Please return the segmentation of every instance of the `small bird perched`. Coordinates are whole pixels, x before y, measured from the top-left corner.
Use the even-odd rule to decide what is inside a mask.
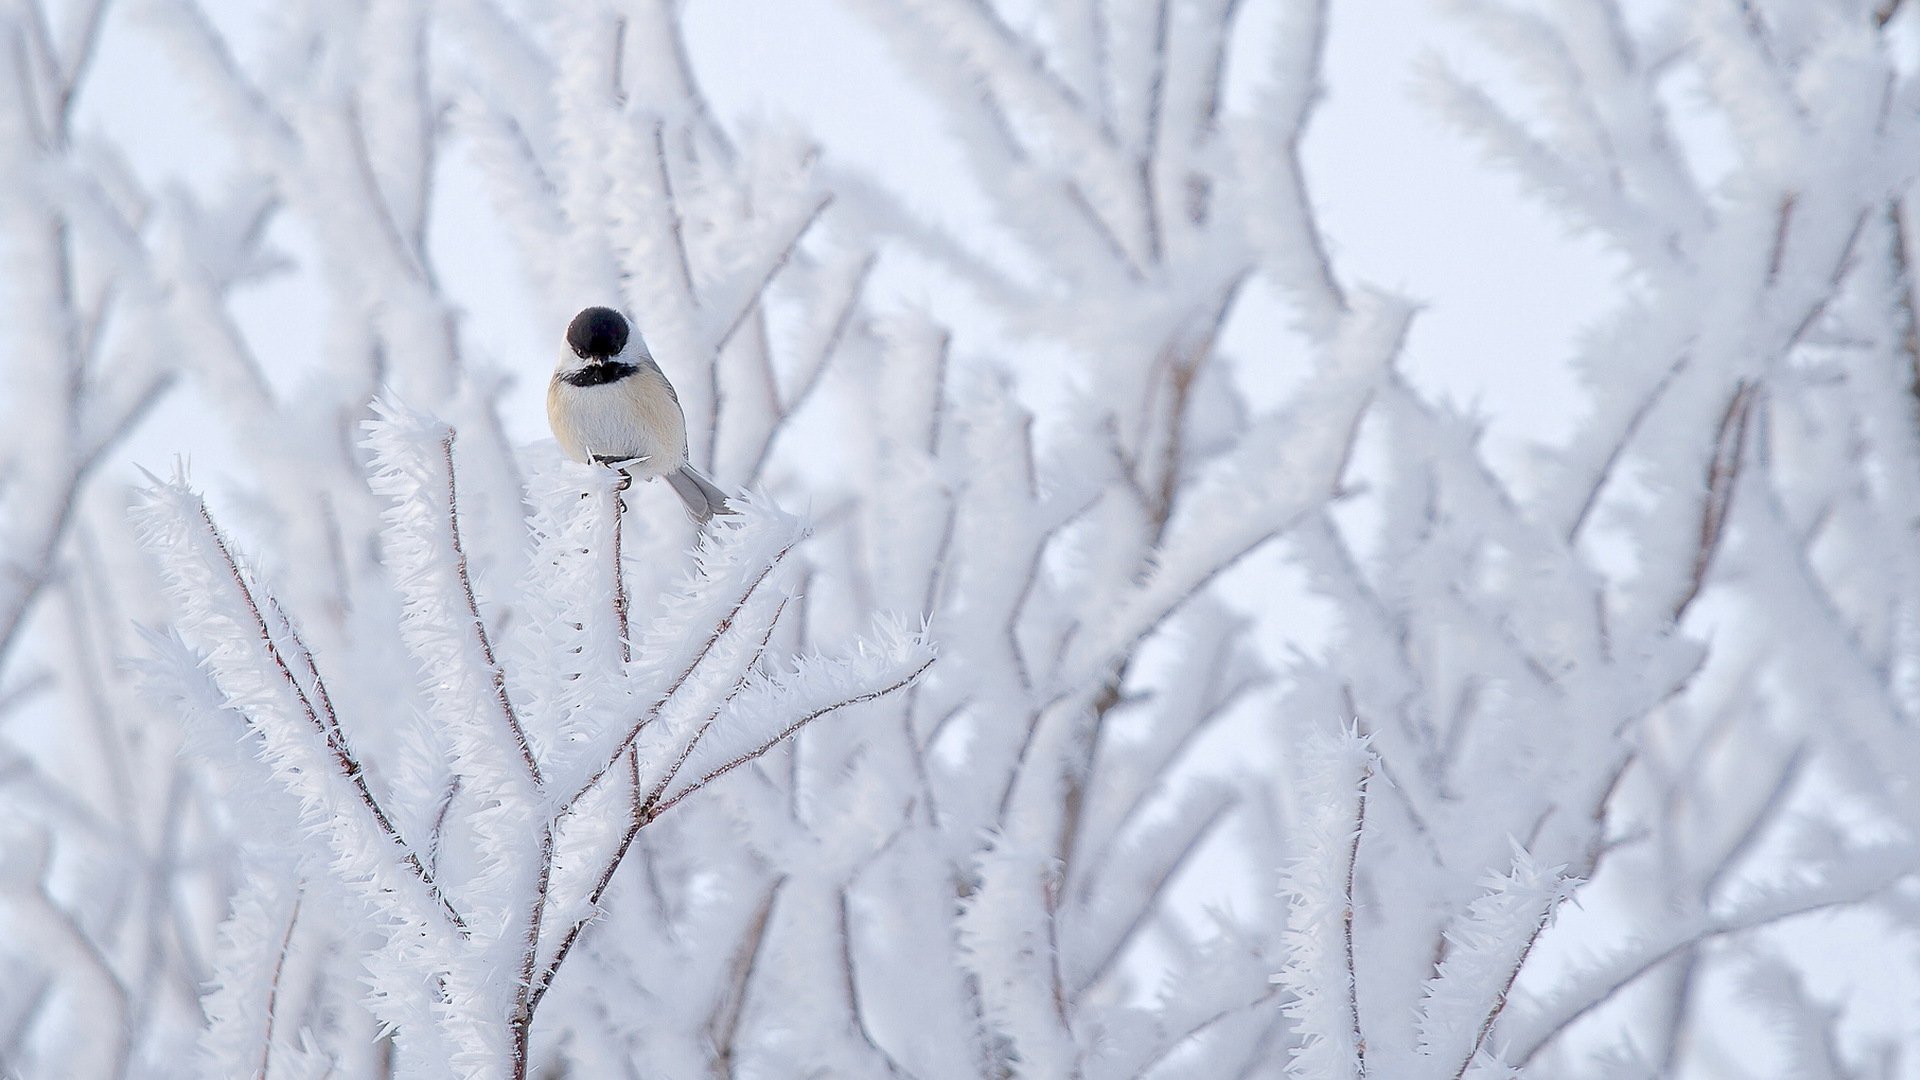
[[[730,513],[724,493],[688,463],[688,444],[684,416],[673,388],[625,317],[608,307],[586,307],[570,323],[549,388],[548,411],[551,427],[562,450],[577,462],[609,465],[646,480],[663,475],[697,522],[704,523],[716,514]]]

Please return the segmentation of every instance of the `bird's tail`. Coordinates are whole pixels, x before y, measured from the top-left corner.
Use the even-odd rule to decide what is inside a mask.
[[[715,515],[732,513],[724,493],[689,463],[665,474],[665,479],[684,503],[690,516],[698,523],[704,524]]]

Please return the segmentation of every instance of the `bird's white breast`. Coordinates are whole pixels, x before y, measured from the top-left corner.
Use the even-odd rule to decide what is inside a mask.
[[[686,462],[687,448],[683,414],[667,381],[658,368],[649,363],[633,374],[617,381],[582,387],[563,382],[558,376],[550,383],[548,402],[550,420],[557,439],[565,454],[578,461],[590,461],[595,455],[616,458],[645,457],[645,461],[629,469],[635,476],[650,477],[673,471]]]

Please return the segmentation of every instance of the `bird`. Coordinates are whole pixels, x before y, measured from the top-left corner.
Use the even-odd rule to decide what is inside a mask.
[[[642,479],[664,477],[697,523],[704,524],[717,514],[733,513],[722,490],[689,463],[685,418],[673,387],[627,319],[612,307],[592,306],[580,311],[568,326],[548,391],[548,417],[562,452],[577,462],[607,465]]]

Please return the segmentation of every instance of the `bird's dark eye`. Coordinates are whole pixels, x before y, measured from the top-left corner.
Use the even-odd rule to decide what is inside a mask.
[[[566,336],[567,342],[576,355],[584,359],[606,359],[618,355],[625,347],[629,334],[629,326],[625,318],[613,309],[595,306],[584,309],[570,323]]]

